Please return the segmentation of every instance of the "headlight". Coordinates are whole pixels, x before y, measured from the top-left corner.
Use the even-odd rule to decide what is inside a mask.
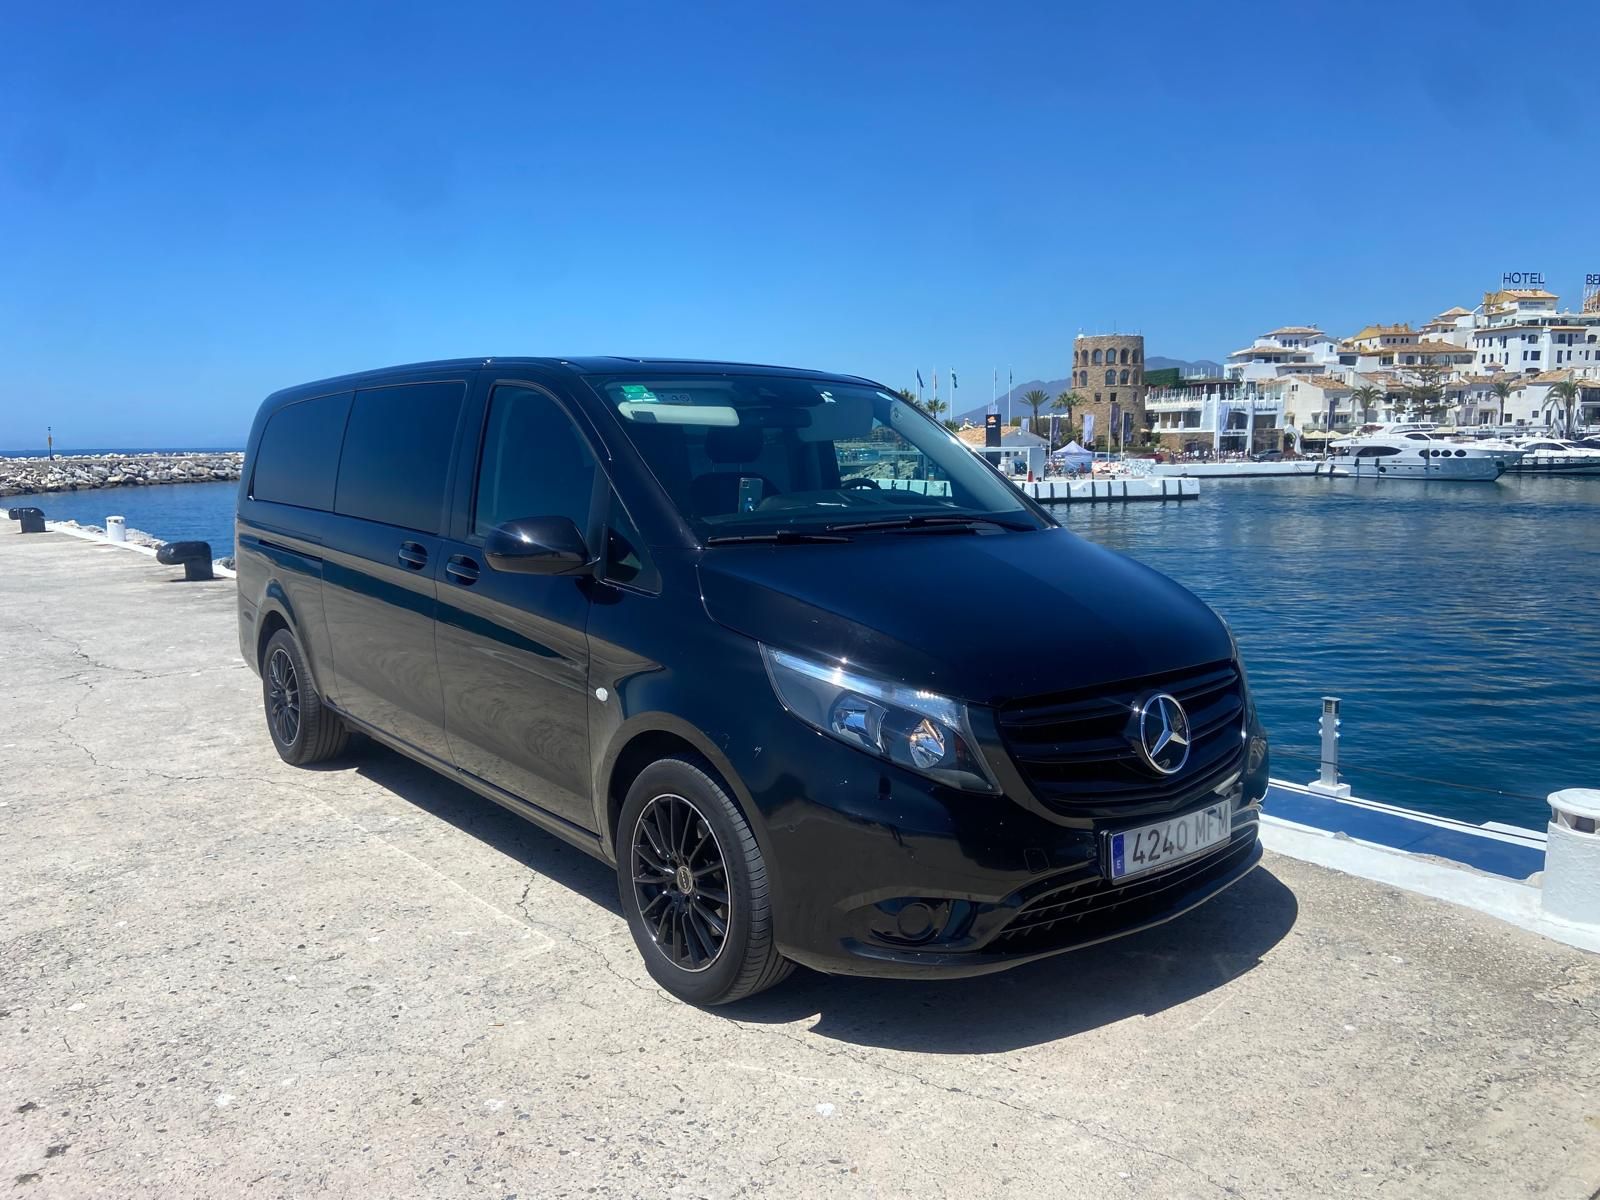
[[[777,697],[787,710],[809,725],[843,742],[954,787],[994,793],[1000,790],[977,745],[964,704],[947,697],[868,677],[761,645],[762,655]]]

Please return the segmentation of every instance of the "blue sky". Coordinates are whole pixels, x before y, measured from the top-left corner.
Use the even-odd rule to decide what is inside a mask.
[[[1022,379],[1062,377],[1076,331],[1142,330],[1150,354],[1217,358],[1277,324],[1314,322],[1341,333],[1372,320],[1416,320],[1475,298],[1507,269],[1537,269],[1568,300],[1600,265],[1600,127],[1592,118],[1600,5],[1579,2],[1544,14],[1501,4],[1079,4],[827,3],[802,4],[310,5],[5,6],[0,32],[0,447],[37,446],[48,422],[63,445],[240,443],[259,398],[279,385],[389,363],[463,354],[638,353],[780,361],[871,375],[895,387],[957,367],[962,407],[987,400],[993,365]]]

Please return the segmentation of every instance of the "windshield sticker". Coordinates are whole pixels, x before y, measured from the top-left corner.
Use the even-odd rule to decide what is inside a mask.
[[[623,384],[621,388],[625,401],[636,403],[656,402],[657,398],[648,388],[642,385]]]

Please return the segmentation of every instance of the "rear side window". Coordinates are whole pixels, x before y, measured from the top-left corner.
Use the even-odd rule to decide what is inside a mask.
[[[589,447],[560,406],[545,393],[518,386],[499,386],[493,391],[483,445],[475,500],[473,530],[479,537],[503,522],[533,517],[566,516],[587,536],[594,489],[596,464]]]
[[[351,392],[290,403],[271,414],[258,444],[250,492],[253,499],[327,511],[333,507],[341,443],[351,402]]]
[[[374,388],[356,393],[348,421],[338,475],[335,512],[433,534],[440,530],[447,472],[465,387],[461,381]]]

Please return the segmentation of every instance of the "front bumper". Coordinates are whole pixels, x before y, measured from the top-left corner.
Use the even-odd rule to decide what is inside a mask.
[[[1017,894],[996,907],[998,930],[986,939],[985,948],[973,950],[893,948],[848,939],[841,946],[851,955],[849,962],[812,963],[817,969],[842,974],[894,977],[932,977],[953,978],[986,974],[1125,936],[1168,922],[1205,903],[1249,874],[1261,862],[1262,850],[1253,819],[1227,845],[1201,858],[1118,885],[1103,879],[1041,880],[1032,899]]]
[[[773,741],[799,744],[768,747],[767,763],[802,761],[807,769],[763,780],[752,789],[766,818],[764,847],[771,861],[777,940],[784,955],[824,973],[888,977],[958,977],[988,973],[1136,932],[1172,919],[1205,902],[1249,873],[1260,862],[1259,814],[1267,773],[1264,748],[1254,771],[1232,774],[1203,796],[1188,795],[1169,812],[1066,818],[1010,798],[958,793],[794,725]],[[1231,839],[1206,854],[1114,884],[1102,872],[1101,835],[1203,807],[1223,796],[1233,805]]]

